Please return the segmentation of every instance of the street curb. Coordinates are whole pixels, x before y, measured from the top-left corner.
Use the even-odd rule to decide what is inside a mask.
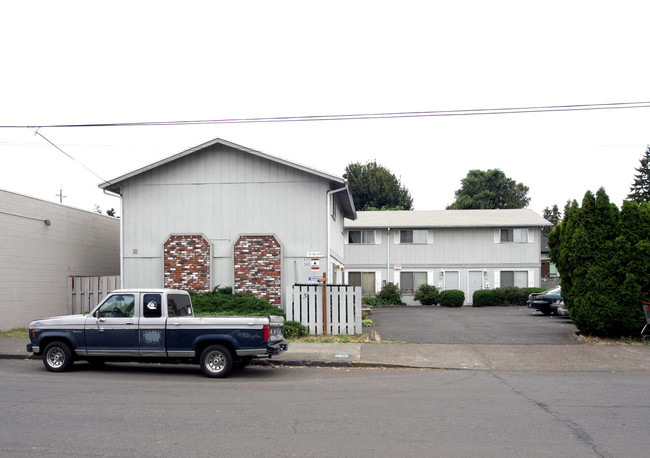
[[[356,368],[373,368],[396,369],[445,369],[443,368],[424,367],[392,363],[357,361],[319,361],[297,360],[253,360],[250,365],[277,367],[321,367]]]

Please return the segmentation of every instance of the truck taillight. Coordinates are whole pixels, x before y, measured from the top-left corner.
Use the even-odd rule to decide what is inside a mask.
[[[263,335],[264,341],[268,341],[270,337],[270,326],[268,325],[264,325],[263,328]]]

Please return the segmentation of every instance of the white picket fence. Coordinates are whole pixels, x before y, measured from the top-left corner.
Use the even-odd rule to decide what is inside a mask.
[[[109,292],[120,288],[120,276],[68,276],[67,295],[67,310],[68,314],[74,314],[87,313],[97,305]]]
[[[327,285],[327,301],[326,314],[328,335],[353,335],[362,333],[362,301],[361,288],[347,285]],[[285,311],[287,321],[297,321],[308,327],[310,335],[323,335],[323,304],[322,285],[295,285],[287,287],[287,296],[289,300]]]

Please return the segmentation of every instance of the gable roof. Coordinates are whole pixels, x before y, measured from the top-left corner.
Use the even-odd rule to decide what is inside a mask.
[[[348,191],[336,193],[335,196],[340,202],[346,218],[356,219],[356,212],[347,181],[345,179],[323,172],[283,159],[218,138],[209,141],[161,160],[111,180],[109,180],[99,185],[100,188],[120,195],[120,188],[122,183],[134,177],[152,170],[156,168],[183,158],[203,149],[219,144],[292,168],[296,169],[321,178],[328,181],[331,190],[346,187]]]
[[[424,211],[358,211],[356,221],[345,220],[345,228],[455,228],[488,227],[514,227],[549,226],[553,225],[530,209],[500,209],[498,210],[446,210]]]

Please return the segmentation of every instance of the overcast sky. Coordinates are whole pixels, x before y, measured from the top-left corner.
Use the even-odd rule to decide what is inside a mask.
[[[629,102],[650,102],[649,2],[645,1],[407,1],[327,1],[156,2],[116,1],[0,2],[0,39],[3,44],[0,78],[0,125],[44,126],[54,124],[108,123],[449,110]],[[628,193],[637,166],[650,140],[650,108],[590,111],[342,121],[152,127],[42,128],[38,132],[79,162],[75,162],[30,129],[0,128],[0,188],[56,202],[62,185],[65,204],[89,210],[119,208],[119,200],[103,195],[96,185],[217,137],[342,177],[347,163],[374,160],[391,170],[411,192],[416,210],[445,209],[469,170],[500,168],[509,177],[530,187],[531,208],[540,214],[544,207],[582,199],[586,191],[604,187],[613,202],[620,204]]]

